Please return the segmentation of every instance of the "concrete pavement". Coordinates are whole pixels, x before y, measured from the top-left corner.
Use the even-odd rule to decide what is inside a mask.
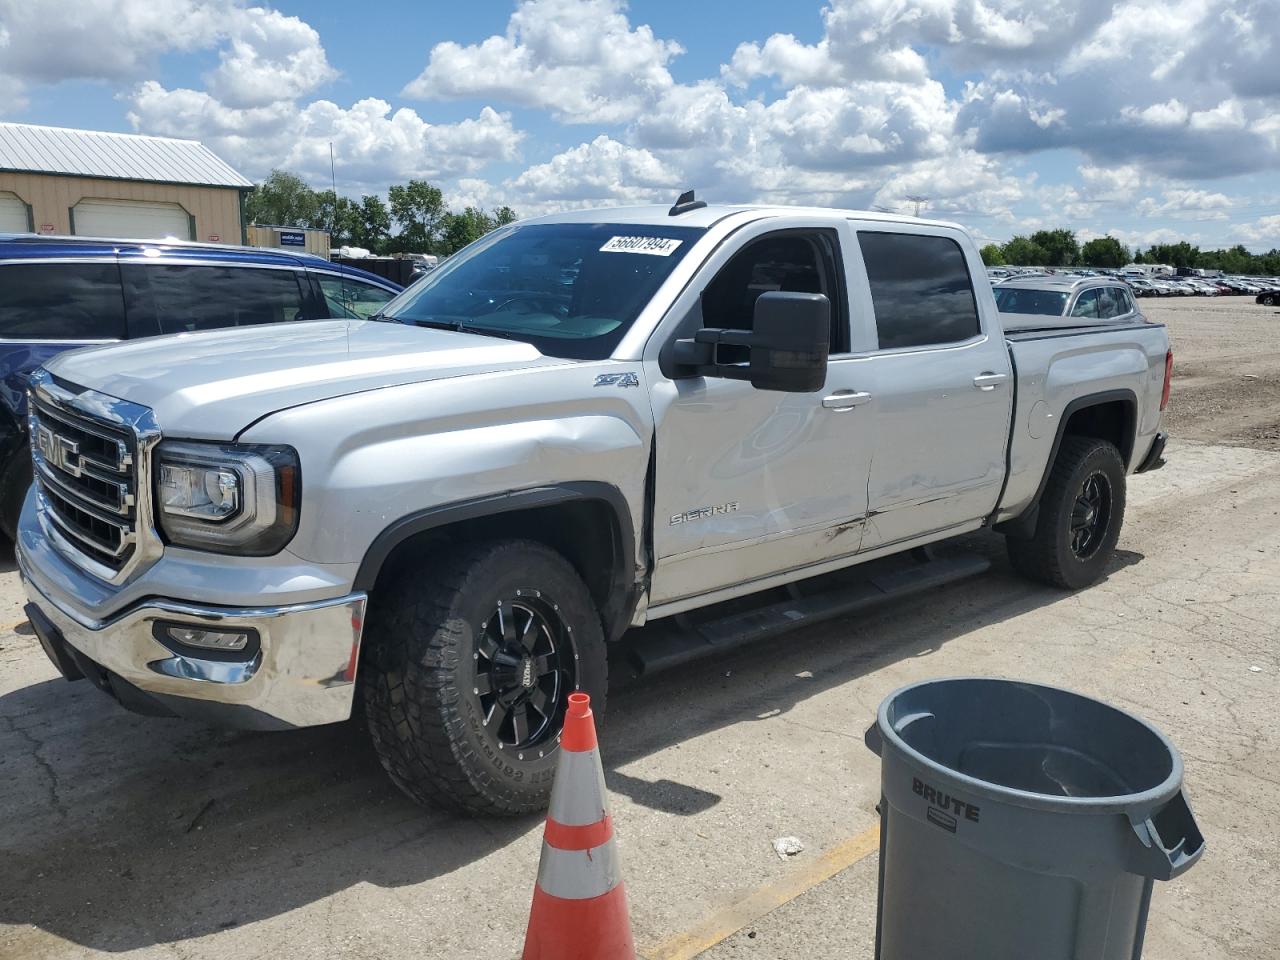
[[[879,701],[896,686],[927,677],[978,672],[1062,684],[1138,712],[1164,729],[1185,754],[1189,794],[1210,847],[1203,861],[1181,880],[1157,887],[1146,956],[1168,960],[1280,957],[1280,828],[1271,812],[1280,760],[1280,453],[1174,442],[1165,470],[1133,479],[1121,552],[1106,582],[1074,595],[1025,583],[1008,571],[998,537],[979,534],[962,545],[992,555],[994,571],[927,596],[814,627],[614,693],[601,738],[638,943],[649,955],[671,957],[688,932],[720,931],[705,957],[871,957],[877,856],[870,852],[822,883],[814,863],[875,826],[879,763],[861,743]],[[18,628],[0,636],[0,958],[56,960],[113,953],[150,958],[413,958],[504,957],[518,954],[538,859],[539,821],[469,821],[414,807],[387,783],[357,729],[345,726],[283,734],[237,733],[129,715],[87,685],[61,682],[23,627],[16,574],[0,573],[0,613]],[[805,852],[781,862],[770,841],[786,834],[802,838]]]

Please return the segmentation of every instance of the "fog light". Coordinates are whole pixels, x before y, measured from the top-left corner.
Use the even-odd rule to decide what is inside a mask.
[[[183,645],[223,651],[238,651],[246,648],[250,638],[248,633],[243,631],[230,632],[174,626],[168,626],[164,629],[170,638]]]
[[[259,644],[257,631],[251,628],[219,628],[161,621],[154,624],[154,637],[163,644],[179,653],[190,652],[206,652],[216,659],[227,657],[234,659],[246,658],[257,650]]]

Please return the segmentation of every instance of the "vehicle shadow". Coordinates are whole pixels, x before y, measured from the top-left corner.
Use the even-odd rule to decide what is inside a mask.
[[[18,936],[50,934],[94,949],[115,952],[184,940],[284,913],[362,882],[388,888],[415,884],[456,871],[541,828],[541,817],[479,821],[415,806],[389,783],[355,722],[282,734],[227,732],[183,721],[133,717],[86,684],[58,680],[35,683],[0,698],[0,922],[18,928]],[[928,603],[908,599],[804,629],[613,691],[601,742],[611,791],[675,816],[707,811],[721,801],[717,793],[665,780],[651,782],[621,771],[627,764],[697,735],[790,710],[811,697],[902,659],[927,656],[952,639],[1060,600],[1065,594],[1026,583],[1009,571],[996,536],[969,537],[960,546],[992,556],[989,574],[931,592]],[[1118,558],[1116,568],[1142,559],[1133,554]]]

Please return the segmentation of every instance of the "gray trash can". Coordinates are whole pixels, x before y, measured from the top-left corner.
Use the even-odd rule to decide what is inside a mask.
[[[1140,957],[1154,879],[1169,880],[1191,867],[1203,852],[1203,839],[1182,790],[1183,767],[1177,751],[1159,731],[1131,714],[1075,693],[1036,684],[984,678],[954,678],[918,683],[893,692],[882,704],[865,740],[882,759],[881,847],[876,956],[880,960],[1131,960]]]

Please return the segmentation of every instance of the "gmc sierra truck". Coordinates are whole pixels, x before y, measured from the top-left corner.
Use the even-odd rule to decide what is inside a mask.
[[[171,336],[61,354],[31,378],[30,431],[35,479],[21,516],[16,549],[32,622],[50,658],[67,679],[87,678],[133,710],[251,728],[286,728],[346,720],[358,703],[384,768],[411,797],[480,813],[520,814],[546,804],[568,693],[582,689],[604,708],[608,645],[648,623],[683,624],[705,610],[727,609],[740,634],[759,635],[841,605],[802,588],[844,569],[989,527],[1005,535],[1015,568],[1058,588],[1084,588],[1104,574],[1121,530],[1128,474],[1161,464],[1171,361],[1166,331],[1133,308],[1104,322],[999,315],[974,241],[958,225],[863,212],[777,207],[713,207],[684,195],[675,206],[571,212],[499,228],[444,263],[369,319],[324,320]]]

